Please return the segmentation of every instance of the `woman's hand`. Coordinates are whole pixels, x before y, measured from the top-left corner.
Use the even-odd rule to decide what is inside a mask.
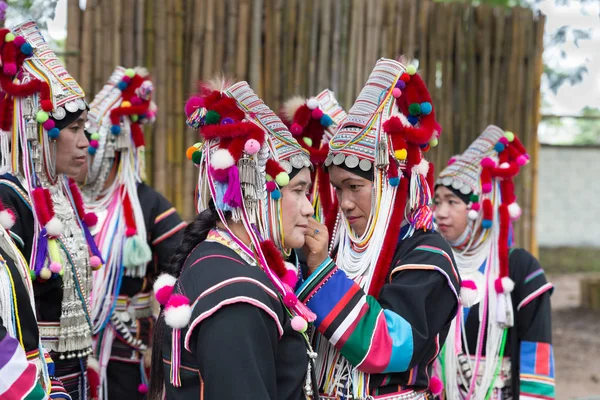
[[[329,234],[326,226],[320,223],[315,218],[309,218],[307,230],[305,234],[305,242],[304,249],[308,268],[310,273],[314,272],[328,257]]]

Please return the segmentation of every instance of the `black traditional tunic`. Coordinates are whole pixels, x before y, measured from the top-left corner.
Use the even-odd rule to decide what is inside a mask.
[[[186,295],[192,304],[193,309],[189,327],[181,331],[181,387],[174,387],[170,382],[171,344],[171,329],[165,337],[163,353],[165,363],[166,399],[248,399],[295,400],[304,399],[303,390],[308,363],[307,346],[304,336],[292,329],[290,316],[265,273],[258,266],[251,266],[229,247],[209,239],[196,247],[186,261],[175,291]]]
[[[550,297],[553,289],[552,284],[548,282],[538,261],[526,250],[518,248],[511,251],[509,258],[509,276],[516,284],[511,294],[514,313],[514,326],[508,330],[506,346],[504,352],[504,357],[510,360],[510,373],[507,377],[507,385],[502,391],[502,399],[536,398],[541,399],[554,399],[554,363],[551,340],[551,310]],[[476,349],[478,334],[480,329],[479,312],[479,303],[467,310],[465,326],[469,354],[476,355]],[[485,336],[482,348],[485,355]]]
[[[113,343],[110,361],[107,368],[108,392],[106,398],[111,399],[126,398],[130,400],[146,398],[144,394],[138,391],[138,387],[142,381],[140,361],[143,361],[139,346],[131,346],[124,338],[121,330],[127,331],[133,338],[138,339],[147,347],[151,347],[152,329],[154,322],[150,307],[152,286],[156,276],[166,268],[173,253],[180,244],[186,223],[182,221],[172,204],[163,195],[143,183],[139,183],[137,190],[148,236],[148,242],[153,254],[153,259],[147,267],[146,274],[143,278],[123,276],[115,311],[120,315],[127,313],[127,321],[120,320],[115,328],[116,337]]]
[[[368,395],[376,396],[413,390],[420,391],[428,388],[433,363],[447,335],[450,324],[456,313],[458,304],[457,294],[460,284],[451,249],[444,239],[436,232],[416,231],[411,237],[399,242],[386,281],[377,298],[367,295],[355,281],[351,279],[329,259],[310,275],[297,292],[299,297],[317,316],[315,323],[319,333],[318,340],[328,340],[352,366],[367,375]],[[347,399],[352,390],[347,384],[350,377],[342,378],[341,387],[328,390],[325,398]],[[319,346],[319,363],[328,355],[320,351],[324,346]],[[333,371],[325,364],[324,376]]]

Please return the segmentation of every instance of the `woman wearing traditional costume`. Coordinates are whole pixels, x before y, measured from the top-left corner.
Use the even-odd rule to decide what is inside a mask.
[[[90,317],[91,265],[100,266],[102,261],[88,229],[96,222],[94,214],[86,214],[77,185],[66,177],[77,175],[85,163],[88,144],[84,131],[87,109],[83,92],[77,83],[68,73],[45,41],[34,22],[26,22],[9,31],[5,29],[0,32],[3,62],[0,81],[4,94],[0,105],[1,125],[0,145],[2,152],[0,196],[4,204],[14,212],[17,218],[10,232],[29,266],[35,300],[35,308],[42,344],[55,362],[57,377],[62,380],[69,394],[75,399],[90,397],[86,369],[87,357],[92,351],[92,322]]]
[[[444,381],[446,399],[554,399],[554,363],[551,340],[551,314],[550,299],[552,284],[548,282],[538,261],[527,251],[513,246],[512,224],[521,214],[514,191],[513,178],[530,159],[516,135],[490,125],[469,147],[463,154],[453,157],[436,182],[435,203],[435,217],[442,233],[452,246],[462,280],[461,303],[458,315],[453,322],[446,344],[440,356],[441,368],[436,371]]]
[[[171,256],[181,242],[184,224],[170,201],[144,183],[145,171],[145,142],[141,124],[154,122],[156,106],[152,102],[153,84],[144,68],[127,69],[118,66],[90,105],[87,130],[90,145],[88,149],[90,159],[82,188],[86,209],[98,215],[98,222],[92,232],[105,263],[104,267],[94,273],[91,308],[101,380],[100,398],[117,399],[142,399],[148,390],[148,379],[145,367],[151,362],[148,352],[154,321],[150,305],[152,284],[159,273],[167,268]]]
[[[291,249],[303,246],[309,220],[314,213],[308,198],[311,164],[307,153],[293,138],[283,123],[257,96],[245,81],[231,85],[220,83],[215,90],[203,88],[200,95],[191,99],[185,107],[189,126],[200,130],[203,141],[189,149],[189,156],[199,168],[198,199],[198,216],[186,229],[183,243],[174,257],[173,270],[179,277],[163,275],[156,280],[154,291],[164,310],[155,328],[151,398],[161,393],[162,383],[155,379],[163,374],[163,356],[166,393],[168,399],[309,399],[316,392],[312,384],[313,360],[316,355],[311,349],[305,333],[307,326],[315,317],[296,297],[293,291],[299,276],[296,260]],[[161,352],[163,321],[167,325],[163,352]]]
[[[317,315],[315,345],[318,354],[316,372],[323,399],[426,399],[437,389],[437,382],[431,380],[432,365],[444,341],[458,306],[459,280],[450,248],[441,236],[433,230],[430,189],[431,167],[421,154],[437,143],[440,128],[435,119],[430,97],[414,66],[407,67],[394,60],[380,59],[346,118],[329,144],[330,151],[325,163],[337,196],[340,212],[332,235],[331,258],[327,257],[328,232],[324,226],[313,225],[307,261],[311,274],[297,291],[298,297]]]

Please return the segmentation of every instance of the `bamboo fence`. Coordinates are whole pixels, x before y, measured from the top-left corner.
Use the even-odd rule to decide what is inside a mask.
[[[78,0],[68,0],[68,24],[67,65],[69,71],[82,85],[90,100],[101,88],[116,65],[148,67],[156,87],[155,100],[159,108],[156,125],[146,130],[148,175],[151,184],[170,199],[186,219],[194,215],[193,197],[197,171],[185,157],[185,149],[198,140],[185,124],[183,107],[188,96],[195,92],[198,81],[223,73],[248,82],[270,107],[277,110],[285,99],[296,94],[310,96],[327,87],[333,90],[344,107],[349,108],[363,85],[376,60],[381,57],[396,58],[403,55],[418,62],[419,70],[429,87],[443,131],[439,146],[427,154],[440,170],[451,156],[464,150],[488,124],[496,124],[519,135],[531,154],[532,163],[524,169],[517,182],[517,194],[524,213],[514,233],[520,246],[537,251],[534,233],[538,144],[536,136],[539,114],[544,18],[525,8],[495,8],[483,5],[475,7],[464,3],[437,3],[430,0],[128,0],[126,8],[121,0],[88,0],[85,12],[78,8]]]

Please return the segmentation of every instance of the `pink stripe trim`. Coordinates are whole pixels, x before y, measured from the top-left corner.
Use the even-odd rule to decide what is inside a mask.
[[[198,259],[192,264],[187,268],[190,268],[194,266],[200,262],[207,259],[217,258],[221,258],[230,260],[242,265],[246,265],[244,263],[232,257],[220,255],[208,255],[210,256],[205,256]]]
[[[442,269],[436,266],[431,265],[419,264],[406,264],[393,269],[389,276],[391,281],[392,276],[396,273],[405,270],[433,270],[439,272],[445,276],[448,282],[448,284],[458,300],[459,296],[447,273]]]
[[[188,225],[184,222],[182,222],[167,232],[155,239],[152,243],[152,245],[156,245],[165,240]]]
[[[306,305],[321,287],[323,285],[318,285],[314,287],[314,289],[305,296],[304,302]],[[329,280],[330,278],[338,269],[337,267],[334,267],[326,276],[321,279],[322,284],[323,283]]]
[[[278,299],[278,295],[265,285],[262,283],[252,278],[246,277],[235,277],[223,281],[211,287],[200,294],[194,302],[190,308],[194,309],[198,301],[203,298],[210,294],[215,292],[220,289],[231,284],[236,283],[244,282],[248,283],[252,283],[260,287],[269,295],[274,299]]]
[[[526,297],[519,303],[517,307],[517,311],[529,304],[529,303],[542,294],[553,288],[553,284],[549,282],[539,288],[535,291],[530,294]]]
[[[379,313],[374,331],[372,335],[369,347],[364,358],[355,368],[367,373],[379,373],[383,372],[389,363],[392,352],[392,341],[388,332],[387,323],[382,309]]]
[[[37,367],[33,363],[29,363],[25,370],[7,390],[2,396],[4,398],[5,395],[9,394],[9,398],[21,399],[24,398],[32,391],[36,384],[37,371]]]
[[[201,314],[192,321],[186,333],[184,340],[184,348],[188,351],[190,351],[189,342],[192,335],[191,335],[195,327],[201,322],[215,313],[220,309],[225,306],[237,303],[247,303],[257,307],[265,312],[272,317],[276,324],[280,338],[283,334],[283,328],[275,312],[270,308],[258,300],[244,296],[238,296],[223,301]]]

